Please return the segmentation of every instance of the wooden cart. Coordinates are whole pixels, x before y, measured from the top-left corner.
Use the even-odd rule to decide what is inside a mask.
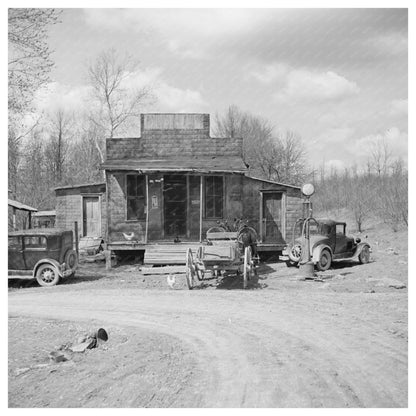
[[[207,231],[207,245],[201,245],[194,254],[189,247],[186,255],[186,279],[189,290],[191,289],[200,281],[204,280],[206,272],[218,277],[219,275],[223,276],[228,273],[233,273],[236,277],[243,275],[243,289],[247,287],[248,281],[252,279],[256,274],[256,269],[258,258],[253,255],[253,248],[249,245],[244,245],[241,232],[231,232],[225,231],[213,232]]]

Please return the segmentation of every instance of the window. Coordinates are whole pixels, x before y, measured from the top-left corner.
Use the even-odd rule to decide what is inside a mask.
[[[344,235],[345,233],[345,225],[343,224],[336,224],[336,234],[339,235]]]
[[[138,175],[127,175],[127,220],[134,220],[145,219],[145,177]]]
[[[21,250],[21,244],[20,237],[14,236],[9,236],[8,239],[8,248],[14,250]]]
[[[42,236],[27,236],[29,237],[24,237],[24,244],[25,248],[32,249],[37,249],[42,248],[46,249],[47,246],[47,242],[46,237]]]
[[[223,218],[223,176],[212,176],[205,178],[205,218]]]

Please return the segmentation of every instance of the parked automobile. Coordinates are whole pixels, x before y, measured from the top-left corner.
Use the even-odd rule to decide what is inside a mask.
[[[363,264],[369,262],[371,250],[370,245],[366,242],[362,242],[361,239],[346,235],[346,223],[326,219],[310,220],[310,253],[312,261],[318,270],[323,271],[327,270],[331,266],[332,262],[350,260],[356,260]],[[298,265],[302,257],[303,246],[302,243],[302,237],[298,237],[284,250],[284,254],[289,256],[288,265]]]
[[[72,231],[56,229],[38,229],[40,228],[9,232],[8,239],[8,260],[9,278],[32,279],[36,279],[41,286],[54,286],[63,278],[74,275],[78,264],[78,256],[74,248]]]

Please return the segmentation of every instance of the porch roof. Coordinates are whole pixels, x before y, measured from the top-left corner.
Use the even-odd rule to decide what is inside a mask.
[[[174,171],[181,172],[199,172],[203,173],[224,172],[243,173],[247,172],[247,167],[241,158],[237,157],[231,157],[213,156],[211,157],[190,157],[174,158],[152,159],[130,159],[108,160],[100,166],[102,169],[111,170],[133,170],[147,172],[170,172]]]

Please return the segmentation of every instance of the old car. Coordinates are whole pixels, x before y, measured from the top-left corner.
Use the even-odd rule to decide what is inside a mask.
[[[346,223],[334,221],[329,219],[313,219],[309,221],[310,227],[310,253],[311,259],[317,269],[321,271],[324,271],[330,268],[332,262],[350,260],[358,261],[363,264],[369,262],[371,250],[370,245],[366,242],[362,242],[361,239],[346,235]],[[283,254],[287,255],[289,259],[287,265],[299,265],[299,262],[304,259],[303,252],[306,248],[305,240],[301,235],[293,241],[285,250]],[[302,228],[302,223],[300,229]]]
[[[73,235],[72,231],[62,230],[53,228],[49,229],[31,229],[9,232],[8,239],[8,260],[9,278],[30,279],[36,279],[41,286],[54,286],[63,278],[74,275],[78,264],[78,256],[73,247]]]

